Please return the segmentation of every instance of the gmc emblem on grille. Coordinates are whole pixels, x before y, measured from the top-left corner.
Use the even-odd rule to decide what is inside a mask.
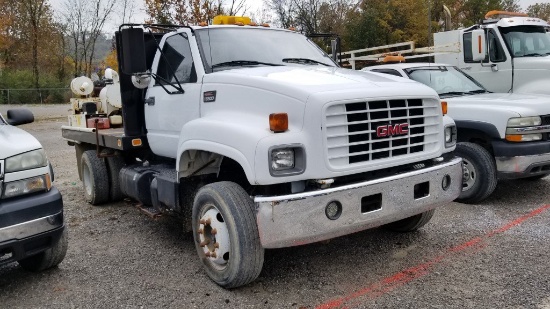
[[[378,126],[376,130],[377,137],[385,137],[390,136],[407,134],[409,132],[408,129],[408,123],[401,123],[403,124],[387,125]]]

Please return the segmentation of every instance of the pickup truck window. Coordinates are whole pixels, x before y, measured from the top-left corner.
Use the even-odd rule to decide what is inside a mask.
[[[168,38],[167,38],[162,50],[162,55],[160,56],[157,73],[161,78],[172,83],[177,83],[178,80],[181,83],[193,83],[197,81],[197,77],[188,39],[182,34],[176,34]],[[159,79],[155,82],[159,86],[161,82],[165,84],[167,83]]]
[[[405,71],[411,79],[422,83],[434,89],[441,97],[456,96],[484,93],[487,92],[483,87],[469,76],[455,67],[439,66],[428,66],[426,67],[417,67],[405,69]]]
[[[499,28],[500,31],[510,52],[513,57],[537,57],[550,55],[550,36],[548,35],[543,27],[535,26],[517,26],[513,27],[503,27]]]
[[[222,27],[216,28],[199,29],[195,30],[206,73],[216,71],[254,66],[279,65],[319,65],[335,67],[336,63],[316,45],[301,34],[289,31],[257,28],[247,28]]]

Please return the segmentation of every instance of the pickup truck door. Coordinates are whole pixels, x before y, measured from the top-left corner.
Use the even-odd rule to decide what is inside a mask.
[[[161,40],[162,53],[158,52],[153,63],[153,73],[160,77],[153,80],[147,89],[145,104],[145,118],[148,141],[152,151],[158,155],[171,158],[176,158],[178,142],[183,125],[191,120],[198,118],[200,114],[199,106],[200,92],[201,85],[197,73],[198,56],[194,59],[191,46],[195,45],[195,39],[187,28],[186,31],[176,33]],[[178,81],[181,86],[181,92],[178,85]]]
[[[493,29],[487,29],[486,33],[487,37],[487,56],[481,63],[472,61],[471,46],[472,32],[464,32],[462,37],[463,55],[461,69],[474,78],[490,91],[495,92],[511,92],[512,88],[512,58],[503,42],[500,34]]]

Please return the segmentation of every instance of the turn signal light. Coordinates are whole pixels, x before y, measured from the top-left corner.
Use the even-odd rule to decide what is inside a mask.
[[[446,115],[448,111],[448,109],[447,102],[445,101],[441,101],[442,113],[444,115]]]
[[[283,132],[288,130],[288,114],[286,113],[273,113],[269,115],[269,118],[270,130],[276,133],[278,133]]]

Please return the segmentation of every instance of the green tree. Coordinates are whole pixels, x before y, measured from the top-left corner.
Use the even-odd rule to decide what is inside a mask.
[[[527,12],[530,16],[539,18],[550,22],[550,3],[537,3],[533,5],[531,5],[527,8]]]

